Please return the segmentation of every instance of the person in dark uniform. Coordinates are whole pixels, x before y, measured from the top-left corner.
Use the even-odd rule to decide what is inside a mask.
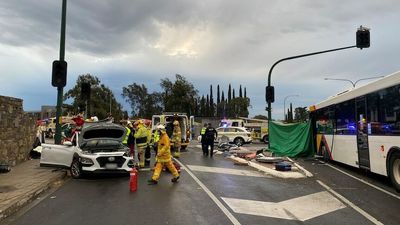
[[[210,157],[213,157],[214,143],[214,142],[218,135],[216,130],[212,127],[211,123],[208,123],[208,127],[206,128],[204,136],[205,140],[205,154],[207,157],[209,153],[208,151],[210,145]]]

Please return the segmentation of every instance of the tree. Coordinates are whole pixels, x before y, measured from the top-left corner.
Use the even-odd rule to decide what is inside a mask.
[[[240,84],[239,93],[239,97],[242,98],[243,97],[242,92],[242,86]]]
[[[220,88],[218,84],[217,87],[217,103],[218,105],[221,101],[220,96]]]
[[[163,98],[161,93],[154,92],[150,94],[144,84],[140,85],[136,83],[131,84],[126,87],[123,87],[123,91],[122,95],[131,106],[132,112],[131,111],[132,116],[142,118],[151,118],[155,114],[159,114],[162,112],[162,108]]]
[[[213,92],[212,85],[210,85],[210,116],[212,116],[212,118],[215,114],[215,109],[213,97]]]
[[[257,115],[253,117],[255,119],[268,120],[268,117],[263,115]]]
[[[233,97],[232,96],[233,99],[236,98],[235,91],[235,89],[233,89],[233,93],[232,95]]]
[[[90,106],[90,114],[87,116],[97,116],[100,120],[108,117],[110,113],[110,102],[111,104],[111,112],[116,122],[123,118],[123,113],[122,106],[116,99],[113,93],[110,89],[100,82],[99,78],[90,74],[83,74],[79,75],[76,83],[74,87],[73,87],[64,94],[64,100],[73,99],[72,107],[75,114],[82,112],[86,110],[86,100],[81,95],[81,87],[82,83],[89,83],[91,90],[91,97],[88,101],[88,105]]]
[[[244,89],[244,98],[247,98],[247,94],[246,87]]]
[[[228,104],[230,102],[232,98],[231,91],[231,84],[229,84],[228,91]]]
[[[307,107],[298,107],[296,108],[295,109],[295,121],[299,122],[303,122],[308,120],[309,116],[309,114],[307,110],[306,111]]]
[[[206,101],[204,95],[203,95],[200,101],[200,116],[205,116],[206,114]]]
[[[163,90],[163,94],[164,110],[174,112],[184,112],[190,115],[194,112],[195,107],[195,99],[198,98],[198,91],[194,88],[193,84],[187,81],[182,75],[176,74],[175,76],[176,80],[173,82],[167,78],[161,80],[160,86]]]

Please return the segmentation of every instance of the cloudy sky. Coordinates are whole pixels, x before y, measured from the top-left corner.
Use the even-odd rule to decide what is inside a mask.
[[[400,20],[400,4],[394,0],[248,0],[204,0],[200,1],[180,0],[99,0],[93,1],[69,0],[67,10],[66,59],[68,63],[68,79],[65,91],[71,88],[76,82],[78,75],[89,73],[96,76],[111,89],[122,103],[122,87],[134,83],[144,83],[151,91],[158,90],[160,79],[167,77],[174,80],[174,74],[181,74],[194,84],[201,94],[207,94],[211,83],[215,88],[218,83],[226,93],[229,82],[238,91],[239,85],[247,87],[247,93],[251,100],[250,115],[266,114],[264,93],[269,69],[279,59],[295,55],[355,45],[355,32],[360,25],[371,28],[371,48],[361,50],[356,48],[283,62],[275,67],[272,76],[272,82],[276,90],[276,100],[273,104],[273,117],[277,119],[283,118],[283,101],[288,94],[300,96],[287,98],[286,106],[292,101],[294,106],[309,106],[351,87],[350,82],[324,81],[324,77],[354,79],[386,75],[400,70],[399,56],[400,49],[398,24]],[[39,110],[41,105],[56,105],[57,91],[51,84],[51,62],[59,58],[61,0],[0,0],[0,95],[23,98],[25,111]],[[125,103],[126,110],[131,111]]]

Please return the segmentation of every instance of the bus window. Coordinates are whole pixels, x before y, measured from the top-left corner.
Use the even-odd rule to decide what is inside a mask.
[[[398,122],[400,117],[400,85],[396,85],[396,86],[372,93],[367,96],[368,108],[367,114],[367,118],[369,118],[369,125],[371,128],[371,135],[400,135],[400,123]]]
[[[317,133],[320,134],[333,134],[334,124],[334,112],[333,107],[326,107],[328,108],[319,109],[321,110],[317,111],[316,125]]]
[[[336,105],[336,129],[335,134],[346,135],[355,135],[356,133],[355,111],[355,102],[354,100],[355,99],[340,103]]]

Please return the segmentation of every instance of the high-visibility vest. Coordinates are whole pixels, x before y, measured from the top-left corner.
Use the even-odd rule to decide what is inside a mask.
[[[156,143],[160,140],[160,136],[158,131],[155,131],[153,135],[153,139],[154,143]]]
[[[139,125],[138,128],[138,130],[136,131],[134,136],[136,140],[136,146],[139,148],[145,148],[147,145],[148,132],[147,128],[142,125]]]
[[[131,130],[127,127],[124,128],[127,130],[126,135],[124,138],[122,143],[125,145],[127,145],[128,139],[131,132]]]
[[[206,131],[206,127],[202,127],[201,132],[201,133],[199,134],[204,135]]]

